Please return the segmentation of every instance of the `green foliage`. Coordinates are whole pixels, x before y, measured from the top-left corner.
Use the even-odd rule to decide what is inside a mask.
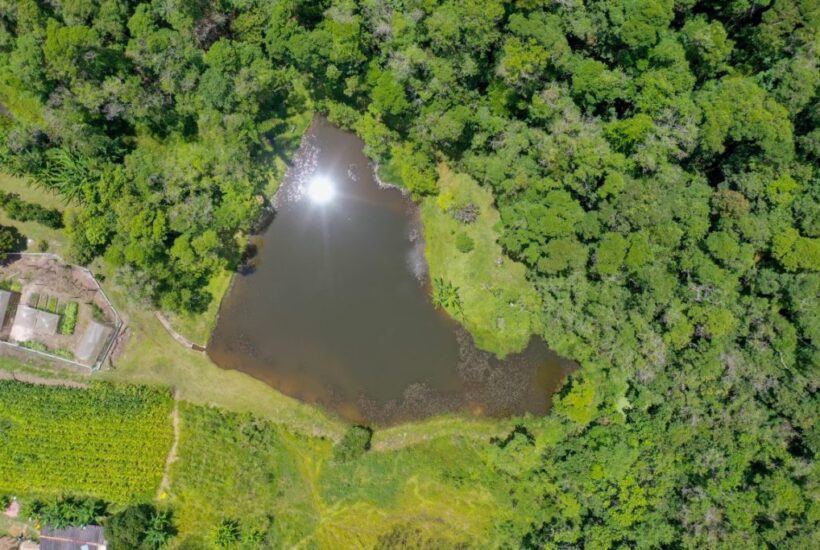
[[[26,240],[15,227],[0,225],[0,259],[5,259],[9,253],[18,252],[25,249],[26,245]]]
[[[786,112],[783,107],[750,79],[738,77],[727,77],[720,80],[708,82],[698,96],[698,101],[704,113],[704,122],[702,128],[702,145],[707,153],[723,153],[726,149],[728,139],[734,142],[753,142],[761,148],[767,161],[783,163],[790,161],[793,155],[792,127]]]
[[[475,248],[475,244],[473,240],[470,236],[463,232],[459,232],[456,236],[455,245],[457,250],[462,253],[469,253]]]
[[[225,518],[218,525],[213,528],[210,535],[213,545],[218,548],[233,548],[238,544],[241,538],[240,525],[238,520]]]
[[[66,496],[68,497],[53,498],[48,500],[35,500],[28,504],[24,511],[27,516],[34,518],[44,525],[57,529],[62,529],[68,527],[82,527],[88,525],[98,525],[100,520],[106,513],[107,506],[105,502],[95,498]]]
[[[347,431],[343,437],[334,447],[333,452],[334,460],[341,462],[345,462],[357,459],[369,449],[372,436],[372,430],[365,426],[353,426]]]
[[[184,444],[202,458],[213,445],[226,472],[217,488],[202,464],[179,466],[185,526],[198,545],[224,517],[242,517],[241,532],[269,531],[271,521],[255,513],[255,497],[276,514],[285,511],[269,495],[304,493],[315,497],[272,529],[286,536],[271,545],[368,546],[413,538],[441,547],[461,541],[391,524],[370,537],[334,528],[377,515],[400,495],[427,510],[442,500],[464,503],[464,486],[476,486],[469,503],[493,520],[491,529],[468,528],[467,545],[513,547],[813,547],[818,515],[810,503],[818,482],[809,465],[816,454],[817,272],[820,264],[816,172],[818,158],[816,37],[817,15],[812,3],[788,0],[569,2],[426,2],[403,4],[330,0],[317,3],[257,1],[162,9],[145,2],[17,2],[3,12],[0,36],[0,99],[10,112],[0,125],[0,157],[6,170],[30,176],[77,206],[65,217],[74,257],[85,263],[102,254],[134,297],[175,310],[205,311],[208,280],[238,259],[238,234],[249,230],[259,209],[253,196],[265,187],[264,156],[290,115],[316,104],[360,133],[386,180],[403,186],[416,197],[451,191],[430,209],[442,216],[428,246],[440,239],[453,266],[434,273],[433,300],[485,336],[497,316],[477,308],[473,295],[498,261],[524,269],[494,286],[487,304],[523,303],[520,326],[538,327],[555,351],[581,362],[583,374],[560,393],[548,431],[542,419],[525,420],[535,435],[515,434],[507,447],[485,445],[472,459],[480,468],[452,464],[425,448],[412,463],[368,453],[330,472],[335,503],[349,502],[357,480],[378,471],[433,485],[439,493],[405,491],[369,484],[354,513],[342,506],[317,527],[315,479],[290,485],[275,476],[288,454],[277,430],[252,430],[253,437],[271,437],[273,449],[215,434],[208,422],[237,434],[236,419],[187,418],[209,436]],[[461,189],[476,185],[490,196],[472,223],[448,226]],[[498,514],[492,485],[515,495],[515,513]],[[440,186],[436,166],[442,161],[459,174],[458,184]],[[459,254],[454,240],[461,231],[475,241],[472,253]],[[472,516],[464,505],[442,522],[455,528]],[[0,232],[0,251],[12,250],[21,236]],[[2,475],[28,462],[8,461]],[[310,459],[302,458],[302,471],[317,471]],[[497,211],[501,218],[489,224],[484,213]],[[427,469],[425,459],[449,467]]]
[[[74,333],[76,326],[79,308],[79,303],[72,301],[66,305],[60,321],[59,332],[64,335],[71,335]]]
[[[169,416],[172,403],[167,391],[140,387],[125,387],[97,384],[90,390],[80,390],[57,386],[40,386],[0,380],[0,416],[8,427],[0,435],[0,492],[56,494],[68,492],[90,495],[114,503],[126,503],[152,497],[162,475],[162,466],[171,443],[172,431]]]
[[[141,550],[153,550],[165,547],[171,538],[176,533],[171,520],[171,513],[167,510],[160,510],[151,504],[137,504],[128,507],[106,519],[104,523],[105,536],[109,547],[113,550],[124,550],[128,549]]]
[[[42,352],[50,352],[48,346],[38,341],[31,340],[27,340],[19,343],[20,346],[24,348]]]
[[[287,439],[269,422],[247,415],[233,414],[215,409],[197,407],[184,403],[180,405],[181,429],[178,452],[181,458],[172,468],[172,489],[175,496],[175,522],[182,536],[202,544],[211,543],[210,536],[220,529],[225,518],[242,518],[235,531],[243,533],[259,532],[266,533],[271,529],[271,517],[281,521],[279,534],[283,540],[292,544],[305,527],[307,512],[305,500],[310,489],[297,474]],[[218,471],[222,474],[214,477],[213,471]]]
[[[572,421],[582,426],[586,426],[594,419],[596,392],[595,387],[588,381],[581,379],[575,379],[566,394],[557,400],[556,407],[556,412],[564,415]]]
[[[18,194],[12,193],[0,194],[0,205],[12,220],[23,221],[35,221],[53,229],[58,229],[63,227],[63,214],[57,209],[51,209],[32,203],[21,200]]]
[[[432,303],[437,308],[443,308],[456,317],[459,318],[463,316],[463,307],[459,293],[459,289],[450,282],[440,278],[433,279]]]
[[[522,350],[537,330],[536,320],[540,305],[539,297],[527,280],[525,266],[506,257],[499,243],[500,216],[493,203],[493,195],[466,174],[458,174],[444,166],[440,166],[438,184],[442,191],[436,198],[429,197],[422,203],[421,216],[425,233],[425,254],[432,280],[442,279],[457,287],[462,313],[460,321],[470,333],[478,346],[502,356]]]
[[[412,144],[405,143],[393,145],[391,152],[391,159],[388,167],[390,173],[398,176],[398,183],[406,188],[416,197],[437,191],[435,166],[429,156],[414,148]]]

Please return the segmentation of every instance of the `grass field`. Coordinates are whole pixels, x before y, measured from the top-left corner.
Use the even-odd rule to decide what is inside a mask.
[[[462,323],[473,336],[478,346],[501,356],[524,349],[535,330],[536,314],[540,304],[538,295],[525,277],[526,267],[507,258],[497,243],[497,226],[501,219],[494,206],[491,193],[466,175],[455,173],[442,164],[439,169],[440,196],[426,198],[422,204],[421,213],[426,242],[425,251],[432,279],[441,278],[458,287],[463,309]],[[461,223],[453,217],[453,211],[471,203],[479,209],[474,223]],[[465,236],[474,243],[472,251],[462,252],[458,248],[459,235]]]
[[[9,218],[4,210],[0,207],[0,224],[8,226],[15,226],[26,237],[33,240],[29,246],[29,251],[38,251],[37,246],[40,241],[47,241],[50,251],[62,255],[67,249],[68,239],[64,231],[52,229],[34,221],[26,222],[15,221]],[[66,209],[66,204],[60,197],[44,190],[32,187],[25,179],[12,176],[0,172],[0,193],[18,193],[23,200],[41,205],[50,208]]]
[[[0,379],[0,493],[32,495],[59,494],[66,492],[95,496],[114,503],[128,503],[152,498],[162,476],[163,465],[172,441],[172,428],[169,416],[173,402],[168,391],[134,386],[94,385],[89,391],[58,386],[34,385]]]
[[[58,380],[74,382],[81,384],[87,384],[92,380],[89,369],[76,368],[63,364],[56,365],[46,361],[40,357],[31,354],[27,357],[21,352],[15,352],[20,355],[20,359],[0,355],[0,379],[20,379],[33,378],[45,380]],[[0,350],[6,352],[6,348]]]
[[[171,324],[179,333],[195,343],[206,347],[216,323],[221,301],[231,284],[233,273],[227,270],[221,270],[209,282],[207,290],[211,295],[212,299],[206,311],[200,314],[178,314],[165,312],[165,314]]]
[[[459,543],[474,548],[493,538],[493,523],[513,512],[511,500],[502,479],[485,464],[487,440],[482,442],[456,437],[439,438],[407,449],[385,453],[371,452],[347,463],[334,462],[331,441],[294,432],[250,416],[185,405],[182,409],[179,460],[172,469],[171,500],[180,529],[179,545],[194,548],[206,546],[208,533],[223,519],[239,519],[242,534],[263,533],[272,547],[343,548],[401,547],[401,541],[432,548],[450,548]]]

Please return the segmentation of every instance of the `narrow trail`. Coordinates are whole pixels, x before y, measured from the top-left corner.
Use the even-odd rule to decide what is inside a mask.
[[[174,407],[171,414],[172,423],[174,436],[172,445],[166,458],[164,467],[162,480],[156,494],[156,499],[161,500],[164,495],[170,495],[170,468],[173,462],[177,461],[177,452],[180,433],[179,420],[179,394],[175,389],[174,394]]]
[[[206,348],[199,344],[193,342],[176,331],[166,317],[158,311],[156,311],[155,315],[162,325],[172,338],[185,347],[200,352],[204,352]]]

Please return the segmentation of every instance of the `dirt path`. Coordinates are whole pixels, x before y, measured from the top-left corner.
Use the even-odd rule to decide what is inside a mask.
[[[8,371],[4,370],[0,370],[0,380],[13,380],[26,383],[53,386],[63,386],[83,389],[87,389],[91,386],[85,383],[59,378],[48,378],[26,373]]]
[[[173,462],[177,461],[177,452],[180,432],[179,421],[179,396],[176,390],[174,392],[174,407],[171,416],[174,435],[173,442],[166,459],[161,483],[157,491],[156,498],[158,500],[162,499],[163,495],[170,495],[170,468]]]
[[[186,347],[195,351],[204,352],[205,348],[202,346],[191,341],[176,331],[165,316],[157,310],[154,314],[172,338],[185,347]]]

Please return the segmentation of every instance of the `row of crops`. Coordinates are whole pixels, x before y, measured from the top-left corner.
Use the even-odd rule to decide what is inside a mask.
[[[60,303],[58,297],[46,294],[33,293],[29,296],[28,305],[31,307],[60,315],[59,333],[65,335],[72,335],[76,327],[79,310],[79,304],[74,301]]]
[[[69,493],[91,495],[114,503],[127,503],[151,498],[160,483],[165,459],[174,438],[170,417],[173,401],[168,391],[140,386],[125,386],[96,383],[88,390],[26,384],[14,381],[0,381],[0,494],[43,495]]]

